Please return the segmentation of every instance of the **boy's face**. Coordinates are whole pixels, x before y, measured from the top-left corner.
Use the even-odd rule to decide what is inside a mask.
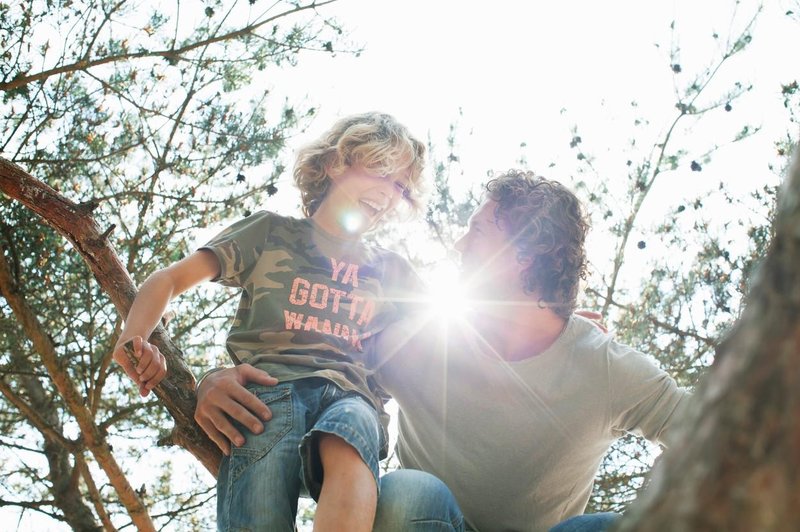
[[[354,233],[362,233],[376,226],[385,215],[393,211],[409,194],[409,182],[407,169],[388,175],[383,175],[359,166],[346,167],[340,172],[330,172],[331,187],[323,202],[326,209],[342,213],[345,228]]]
[[[517,257],[517,251],[510,237],[496,218],[495,213],[497,202],[488,198],[476,210],[470,218],[468,230],[455,244],[455,249],[460,253],[462,273],[465,277],[469,291],[478,297],[507,298],[517,295],[523,290],[520,274],[525,265],[521,264]]]

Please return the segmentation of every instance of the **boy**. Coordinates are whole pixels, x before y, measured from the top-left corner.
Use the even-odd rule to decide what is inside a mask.
[[[389,115],[369,113],[341,119],[323,137],[299,151],[294,173],[307,218],[300,220],[262,211],[233,224],[192,255],[151,275],[142,285],[113,354],[146,395],[165,375],[164,359],[146,341],[171,298],[207,279],[244,289],[226,344],[234,363],[246,362],[270,373],[281,382],[276,386],[248,386],[272,411],[272,419],[259,435],[247,430],[245,441],[224,457],[218,479],[218,529],[245,528],[252,530],[292,530],[302,482],[318,503],[314,530],[371,530],[377,498],[378,460],[386,454],[386,439],[381,398],[370,377],[372,364],[362,343],[407,312],[401,303],[420,286],[412,267],[399,255],[361,243],[361,235],[374,227],[401,202],[416,206],[425,147]],[[139,364],[134,370],[121,346],[132,339]]]

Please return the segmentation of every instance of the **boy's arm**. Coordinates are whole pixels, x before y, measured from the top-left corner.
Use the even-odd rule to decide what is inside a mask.
[[[166,361],[155,346],[147,341],[164,313],[171,299],[196,285],[217,277],[220,272],[220,264],[213,252],[204,249],[195,252],[183,259],[150,275],[140,288],[125,320],[125,324],[113,352],[113,357],[123,368],[128,376],[139,386],[140,394],[145,397],[166,375]],[[137,360],[136,364],[129,359],[123,347],[128,341],[133,341],[133,353]]]

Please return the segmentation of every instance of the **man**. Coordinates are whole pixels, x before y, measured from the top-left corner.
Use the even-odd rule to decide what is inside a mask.
[[[619,344],[586,319],[573,315],[580,281],[586,269],[584,242],[588,226],[579,199],[561,184],[513,170],[487,183],[487,197],[471,218],[467,234],[455,244],[461,256],[466,289],[473,301],[471,312],[462,320],[444,321],[423,316],[388,328],[376,339],[375,351],[384,362],[375,377],[398,402],[400,410],[397,453],[404,470],[383,477],[375,527],[379,530],[480,530],[545,530],[583,512],[591,492],[593,477],[610,443],[627,432],[638,433],[655,442],[664,442],[667,428],[685,405],[688,393],[640,353]],[[196,419],[224,451],[241,437],[226,416],[254,426],[258,421],[250,412],[267,419],[267,407],[249,398],[240,385],[247,380],[267,379],[265,374],[241,367],[212,374],[199,386]],[[602,530],[613,517],[603,514],[580,517],[555,527],[559,530]]]

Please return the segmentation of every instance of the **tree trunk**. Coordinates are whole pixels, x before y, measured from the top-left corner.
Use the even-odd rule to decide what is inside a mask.
[[[134,284],[107,238],[114,226],[102,232],[91,215],[96,205],[73,203],[48,186],[30,175],[17,165],[0,156],[0,190],[37,214],[48,224],[70,241],[86,262],[103,290],[107,293],[121,315],[126,317],[136,293]],[[150,339],[165,356],[168,366],[168,375],[154,391],[176,421],[169,439],[165,442],[180,445],[194,455],[213,475],[217,474],[221,457],[220,451],[193,420],[196,402],[194,377],[184,362],[179,349],[173,344],[162,327],[157,327]]]
[[[634,503],[618,528],[625,531],[702,530],[757,531],[800,530],[800,150],[797,150],[792,168],[781,192],[775,224],[775,236],[759,273],[740,321],[718,350],[718,357],[693,398],[690,412],[677,428],[681,443],[668,449],[653,472],[651,482],[641,498]]]

